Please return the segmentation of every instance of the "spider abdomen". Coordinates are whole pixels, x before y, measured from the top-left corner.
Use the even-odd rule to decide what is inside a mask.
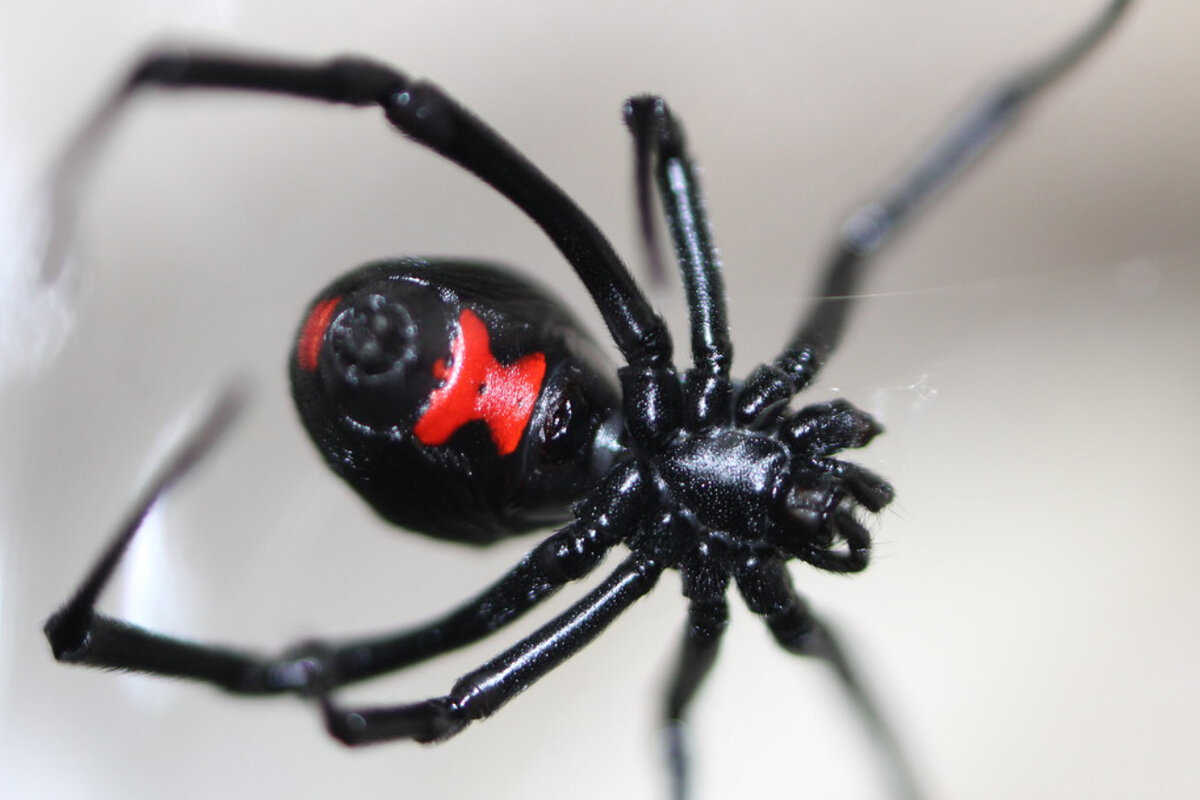
[[[370,263],[335,280],[314,299],[298,332],[290,365],[293,394],[302,422],[329,465],[383,517],[410,530],[445,539],[480,544],[568,519],[571,505],[579,500],[611,463],[618,393],[599,350],[566,307],[544,288],[498,266],[463,261],[404,258]]]

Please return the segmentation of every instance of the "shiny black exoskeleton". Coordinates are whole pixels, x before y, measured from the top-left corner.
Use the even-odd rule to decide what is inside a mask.
[[[619,432],[619,395],[603,355],[567,309],[540,287],[500,267],[444,260],[399,259],[367,265],[335,281],[313,301],[299,333],[290,366],[293,393],[302,421],[329,465],[390,522],[433,536],[480,544],[564,520],[571,506],[613,464]],[[457,359],[451,356],[452,343],[464,343]],[[441,405],[430,399],[442,387]],[[435,376],[444,361],[447,376]],[[443,436],[431,433],[440,424]]]
[[[732,586],[786,651],[822,658],[834,668],[890,764],[900,794],[918,793],[895,740],[830,631],[794,590],[786,562],[797,560],[834,572],[857,572],[868,566],[871,538],[860,517],[885,508],[894,495],[887,481],[838,455],[866,445],[881,429],[871,417],[844,400],[791,408],[791,402],[816,376],[838,343],[865,266],[899,226],[1000,136],[1032,98],[1077,61],[1110,29],[1128,2],[1115,0],[1085,30],[1045,60],[999,83],[956,121],[895,185],[846,220],[815,301],[780,355],[738,382],[729,375],[732,356],[721,276],[694,169],[680,125],[660,97],[634,97],[624,109],[636,145],[638,197],[647,254],[658,263],[649,187],[656,181],[687,294],[693,363],[677,373],[669,333],[605,238],[573,201],[505,141],[439,89],[364,59],[341,59],[313,65],[175,50],[144,58],[67,155],[63,187],[77,181],[82,161],[130,96],[143,87],[237,89],[379,108],[396,129],[477,175],[527,213],[559,247],[593,297],[624,360],[613,381],[593,343],[567,311],[543,289],[499,267],[446,260],[400,259],[369,264],[337,280],[318,295],[302,318],[289,362],[293,391],[301,419],[326,462],[387,520],[428,535],[479,545],[549,524],[561,525],[491,587],[428,625],[334,644],[310,641],[273,657],[165,637],[100,614],[94,606],[151,503],[217,440],[236,404],[226,399],[154,482],[71,600],[45,625],[55,656],[63,661],[197,679],[249,696],[291,692],[317,698],[330,733],[352,745],[395,739],[439,741],[482,719],[589,643],[669,570],[678,570],[689,606],[683,641],[663,711],[674,795],[687,795],[686,749],[681,722],[714,660],[728,620],[727,593]],[[484,638],[594,568],[618,547],[624,553],[608,577],[562,614],[456,682],[446,695],[411,704],[347,709],[331,699],[337,687],[414,664]]]

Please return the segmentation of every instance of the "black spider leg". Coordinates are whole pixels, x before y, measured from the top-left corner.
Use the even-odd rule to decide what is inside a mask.
[[[139,529],[160,497],[198,464],[228,429],[244,404],[244,395],[240,385],[225,390],[200,423],[156,473],[148,486],[135,501],[118,528],[117,533],[88,573],[70,600],[46,622],[46,631],[53,644],[57,636],[74,642],[77,648],[92,647],[93,607]]]
[[[654,170],[684,283],[689,310],[693,367],[688,371],[685,381],[687,424],[693,431],[729,422],[731,415],[732,386],[729,375],[733,354],[727,319],[724,285],[698,179],[687,151],[683,128],[661,97],[641,96],[629,99],[625,106],[625,120],[635,139],[636,167],[640,217],[648,251],[655,251],[651,209],[647,199],[650,169]]]
[[[358,745],[400,739],[411,739],[421,742],[440,741],[456,734],[471,722],[483,719],[590,643],[632,604],[653,588],[666,564],[643,553],[633,553],[598,587],[553,620],[485,665],[459,679],[447,695],[418,703],[395,706],[350,709],[337,706],[325,694],[321,697],[329,733],[347,744]]]
[[[390,654],[408,651],[411,663],[474,640],[507,623],[562,583],[587,573],[644,513],[647,497],[635,466],[618,467],[606,480],[608,488],[580,511],[579,520],[548,539],[491,590],[434,625],[387,639],[381,649],[371,641],[342,646],[335,656],[323,651],[299,654],[274,661],[162,636],[95,613],[94,605],[152,504],[200,458],[227,425],[233,411],[225,402],[152,483],[74,597],[47,622],[46,630],[57,658],[66,661],[204,680],[238,693],[258,694],[301,689],[319,695],[329,732],[348,745],[403,738],[427,742],[450,737],[471,721],[485,717],[595,638],[626,608],[652,588],[666,563],[645,552],[628,557],[603,584],[560,616],[483,667],[460,679],[447,697],[397,707],[345,710],[335,707],[327,693],[336,685],[380,673],[380,662]],[[362,650],[376,647],[375,662],[351,676],[328,671],[326,664],[362,662]],[[520,593],[523,585],[530,595],[507,609],[495,608]],[[541,573],[530,579],[530,567]]]
[[[666,268],[662,257],[656,220],[653,210],[653,193],[650,176],[655,155],[655,142],[657,126],[656,114],[651,111],[653,98],[647,97],[630,98],[624,108],[625,121],[634,137],[634,169],[636,213],[644,258],[652,281],[660,286],[666,282]]]
[[[49,277],[57,271],[66,227],[70,225],[77,190],[102,142],[132,97],[144,87],[254,91],[355,106],[379,105],[390,123],[406,135],[480,177],[526,213],[546,233],[571,264],[595,300],[614,339],[628,363],[637,367],[654,367],[670,363],[672,344],[665,326],[595,223],[553,182],[494,131],[433,84],[412,80],[390,67],[360,58],[344,57],[320,63],[306,63],[178,49],[150,53],[137,64],[121,87],[103,103],[68,147],[55,178],[53,188],[55,225],[45,269]]]
[[[922,796],[909,763],[897,737],[868,691],[830,626],[815,615],[795,590],[785,564],[776,557],[754,558],[746,560],[735,572],[734,579],[750,610],[763,618],[776,641],[787,651],[797,655],[814,657],[829,663],[848,694],[885,760],[896,796],[908,800],[916,800]]]
[[[946,125],[906,171],[880,195],[852,212],[842,225],[832,253],[827,262],[815,303],[797,327],[784,352],[771,363],[759,367],[744,384],[737,399],[737,419],[741,424],[763,423],[815,378],[839,342],[865,272],[875,254],[930,201],[987,152],[1016,124],[1033,100],[1088,54],[1108,34],[1128,5],[1130,0],[1113,0],[1084,29],[1045,58],[998,81]]]
[[[260,694],[299,689],[319,696],[329,733],[345,743],[356,745],[401,738],[427,742],[449,738],[472,721],[484,718],[598,636],[621,612],[652,588],[666,563],[644,552],[629,557],[598,587],[561,615],[484,666],[461,678],[446,696],[408,705],[362,709],[338,709],[327,693],[347,677],[327,671],[329,652],[302,653],[275,661],[256,659],[243,653],[163,637],[93,612],[94,604],[150,506],[170,484],[174,483],[217,435],[206,429],[152,486],[74,598],[48,621],[46,631],[59,660],[205,680],[239,693]],[[447,628],[475,617],[483,624],[467,630],[460,627],[449,634],[473,641],[514,618],[546,595],[533,596],[514,609],[489,611],[503,586],[505,596],[513,597],[530,561],[562,582],[586,574],[618,537],[608,530],[609,519],[625,523],[634,509],[627,502],[624,508],[609,507],[586,527],[577,520],[574,535],[553,535],[490,591],[445,619]],[[389,640],[389,651],[403,650],[406,637],[421,660],[448,650],[435,624]],[[342,659],[356,660],[369,642],[342,647]],[[644,491],[628,484],[618,490],[644,503]],[[536,595],[536,583],[529,582],[530,595]],[[627,477],[638,473],[633,469],[622,472]],[[365,671],[350,679],[370,677]]]
[[[679,654],[668,687],[663,712],[664,745],[673,799],[685,800],[691,796],[690,745],[686,717],[692,702],[716,661],[720,644],[728,624],[728,607],[725,596],[729,580],[729,575],[701,558],[682,572],[684,583],[683,592],[690,600],[687,624]]]
[[[95,605],[152,505],[201,457],[222,430],[234,401],[227,399],[142,495],[73,597],[46,622],[45,630],[56,658],[66,662],[185,678],[210,683],[233,693],[257,695],[285,692],[321,692],[405,667],[477,641],[513,621],[566,584],[589,573],[641,518],[648,498],[638,470],[630,461],[616,467],[601,481],[593,495],[578,506],[576,520],[542,542],[501,579],[466,604],[429,623],[396,633],[337,642],[308,642],[272,657],[165,636],[96,612]]]
[[[684,282],[688,302],[693,363],[685,378],[687,427],[695,431],[730,422],[732,386],[729,377],[733,350],[728,328],[724,286],[698,180],[687,149],[683,129],[662,97],[640,96],[626,101],[625,120],[635,140],[636,186],[645,248],[657,258],[657,244],[649,198],[650,174],[653,170]],[[688,619],[678,659],[668,687],[664,709],[664,742],[672,794],[678,800],[690,797],[690,753],[686,724],[687,710],[715,662],[721,639],[728,622],[728,608],[724,597],[729,577],[706,559],[696,559],[681,568],[684,595],[690,599]]]

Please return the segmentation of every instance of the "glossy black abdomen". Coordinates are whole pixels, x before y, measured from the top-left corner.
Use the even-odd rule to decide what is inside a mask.
[[[407,258],[371,263],[334,281],[309,305],[289,363],[293,394],[302,422],[329,465],[385,518],[398,525],[436,537],[481,544],[568,518],[570,504],[581,496],[611,461],[619,395],[597,347],[571,314],[543,288],[500,267],[460,261]]]

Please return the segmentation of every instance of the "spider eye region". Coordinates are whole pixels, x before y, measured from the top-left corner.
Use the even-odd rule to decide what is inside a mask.
[[[539,352],[525,355],[509,366],[502,364],[492,355],[486,325],[473,311],[466,309],[459,316],[459,329],[452,342],[449,358],[440,360],[434,364],[434,376],[443,382],[430,395],[427,407],[414,426],[413,433],[425,445],[438,445],[446,443],[456,431],[469,422],[480,420],[485,421],[498,453],[503,456],[515,451],[533,413],[546,371],[545,354]]]

